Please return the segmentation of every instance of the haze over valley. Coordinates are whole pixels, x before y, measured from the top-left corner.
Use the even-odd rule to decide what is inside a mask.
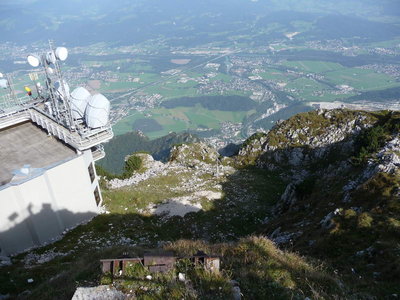
[[[190,132],[206,139],[212,145],[221,148],[230,143],[239,143],[256,131],[270,129],[276,120],[284,119],[296,113],[319,107],[331,108],[344,106],[364,109],[398,108],[399,79],[400,75],[399,57],[400,52],[399,5],[396,1],[334,1],[237,1],[198,1],[191,3],[184,1],[102,1],[90,2],[77,0],[63,4],[47,1],[5,1],[0,4],[1,22],[0,71],[12,74],[20,92],[27,79],[26,55],[46,48],[48,39],[67,46],[72,54],[64,68],[70,86],[82,85],[105,94],[112,102],[112,121],[115,134],[119,135],[132,131],[139,130],[152,139],[174,132]]]

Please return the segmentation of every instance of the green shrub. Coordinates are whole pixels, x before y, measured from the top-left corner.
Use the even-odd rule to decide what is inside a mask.
[[[357,212],[355,210],[351,209],[346,209],[343,214],[344,218],[346,219],[350,219],[356,216],[357,216]]]
[[[252,143],[252,142],[256,140],[260,140],[262,138],[267,136],[268,135],[262,132],[258,132],[256,133],[255,133],[247,139],[245,140],[241,146],[241,148],[244,148]]]
[[[134,155],[129,157],[125,164],[125,171],[127,172],[131,172],[131,173],[138,170],[142,167],[142,159],[138,156],[137,156]]]
[[[101,285],[111,285],[113,281],[112,276],[110,273],[107,273],[103,275],[100,280]]]
[[[363,162],[372,154],[376,153],[385,143],[389,137],[400,130],[400,121],[399,114],[394,112],[387,111],[383,111],[375,115],[379,118],[378,123],[374,126],[363,131],[357,138],[355,142],[356,149],[355,150],[355,154],[353,158],[353,162],[357,165]]]
[[[109,180],[116,179],[114,178],[122,179],[126,179],[131,177],[135,171],[137,171],[141,169],[143,165],[143,161],[140,157],[135,155],[131,155],[126,161],[125,163],[124,170],[122,174],[114,174],[108,171],[101,166],[100,165],[96,165],[96,171],[98,175],[106,178]]]
[[[381,125],[377,125],[366,130],[360,134],[356,140],[356,154],[353,158],[354,164],[359,164],[366,160],[370,155],[378,151],[384,144],[386,140],[389,133],[387,129]]]
[[[101,166],[97,164],[96,163],[95,167],[97,175],[100,176],[104,177],[108,179],[111,179],[116,178],[116,175],[113,174],[109,172]]]
[[[176,264],[176,268],[177,272],[186,273],[194,267],[193,264],[189,258],[186,258],[178,260]]]
[[[394,232],[399,233],[400,233],[400,220],[399,220],[395,218],[391,217],[387,219],[387,224],[388,228]]]
[[[360,214],[357,221],[359,229],[360,228],[368,228],[372,226],[373,219],[369,213],[365,212]]]
[[[128,263],[125,269],[125,274],[127,277],[136,278],[141,278],[143,279],[149,272],[144,267],[141,263]]]

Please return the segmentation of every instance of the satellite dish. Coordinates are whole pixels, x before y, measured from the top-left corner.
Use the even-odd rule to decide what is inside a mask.
[[[54,71],[51,67],[47,67],[47,71],[49,74],[53,74],[54,72]]]
[[[55,55],[57,59],[61,60],[59,61],[64,61],[66,60],[68,56],[68,52],[67,48],[63,47],[57,47],[55,51]]]
[[[79,88],[74,89],[71,94],[71,103],[72,117],[75,119],[80,119],[84,117],[84,115],[89,99],[91,96],[90,92],[86,89],[82,87],[77,87]]]
[[[50,63],[54,64],[56,61],[56,57],[53,51],[51,51],[47,53],[46,56],[46,60],[48,64],[52,64]]]
[[[61,86],[60,81],[55,82],[54,87],[56,88],[57,94],[63,98],[68,98],[70,95],[70,89],[68,84],[64,79],[63,82],[65,91],[65,95],[64,93]]]
[[[105,126],[109,123],[110,104],[109,100],[105,96],[101,94],[97,94],[90,97],[85,113],[85,120],[88,127],[92,128],[96,128]]]
[[[32,55],[28,55],[27,60],[30,66],[31,65],[33,67],[38,67],[40,64],[40,58],[36,55],[30,54]]]
[[[8,81],[5,79],[0,79],[0,88],[6,89],[8,85]]]

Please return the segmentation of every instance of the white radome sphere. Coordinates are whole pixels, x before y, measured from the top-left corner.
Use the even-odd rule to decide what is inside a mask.
[[[110,102],[103,94],[97,94],[90,97],[86,108],[85,115],[85,120],[88,127],[92,128],[96,128],[106,126],[109,122],[110,106]]]
[[[71,94],[71,105],[72,115],[74,119],[80,119],[84,117],[84,114],[89,100],[91,96],[90,92],[86,89],[82,87],[77,87],[79,88],[74,89]]]

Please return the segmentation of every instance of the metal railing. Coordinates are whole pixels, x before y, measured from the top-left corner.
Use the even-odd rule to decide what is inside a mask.
[[[105,157],[105,153],[103,145],[97,145],[92,151],[93,161],[97,161]]]
[[[33,102],[31,98],[27,96],[17,97],[13,98],[10,94],[7,94],[0,96],[0,115],[6,114],[13,111],[18,111],[22,109],[26,106],[29,106],[30,103]]]
[[[13,111],[8,113],[4,113],[0,115],[0,129],[8,127],[29,120],[38,125],[67,144],[80,151],[86,150],[109,140],[114,136],[110,125],[108,126],[88,131],[85,135],[81,135],[77,132],[73,132],[58,123],[49,116],[34,107],[28,107],[26,108],[21,108],[17,111]]]
[[[103,143],[109,140],[114,136],[110,125],[106,127],[94,130],[89,134],[82,136],[77,132],[72,132],[49,117],[34,108],[29,110],[30,118],[33,122],[37,124],[43,128],[49,133],[57,137],[73,147],[78,150],[81,151],[91,148],[101,143]]]
[[[16,111],[12,111],[5,113],[0,116],[0,129],[8,127],[25,121],[29,121],[30,120],[30,116],[28,111],[28,107],[27,109]]]

